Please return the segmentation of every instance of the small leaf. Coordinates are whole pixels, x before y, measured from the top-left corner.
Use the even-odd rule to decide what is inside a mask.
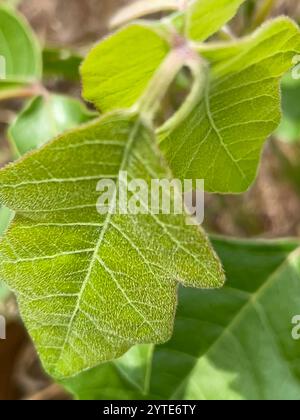
[[[278,18],[264,26],[251,36],[231,43],[205,44],[199,47],[201,54],[210,62],[210,72],[201,96],[194,104],[183,120],[175,117],[160,129],[161,147],[176,177],[185,178],[205,179],[206,190],[212,192],[241,192],[249,188],[255,177],[264,140],[278,127],[280,120],[280,100],[279,87],[280,79],[292,65],[292,57],[300,51],[300,31],[293,22],[286,18]]]
[[[170,178],[155,144],[154,133],[133,114],[119,113],[107,116],[96,122],[66,134],[0,172],[0,200],[18,213],[0,246],[0,275],[18,295],[21,313],[38,349],[47,370],[55,377],[69,376],[121,355],[136,343],[157,343],[167,341],[172,334],[177,297],[178,282],[188,286],[207,288],[220,287],[224,280],[221,266],[202,230],[196,225],[187,225],[185,215],[155,215],[151,213],[144,215],[98,214],[96,207],[98,197],[97,186],[100,179],[117,179],[120,171],[127,171],[130,178],[144,179],[150,185],[151,179]]]
[[[31,150],[39,147],[48,141],[65,131],[78,125],[89,121],[97,115],[89,110],[80,102],[75,99],[65,96],[48,94],[47,96],[40,96],[33,99],[17,117],[9,130],[9,136],[20,155],[22,155]]]
[[[83,82],[83,95],[86,100],[95,104],[99,110],[104,112],[116,109],[121,109],[130,107],[140,98],[155,72],[162,62],[168,53],[170,48],[167,42],[156,31],[154,26],[143,24],[133,24],[121,30],[103,41],[98,45],[89,53],[82,66],[81,70]]]
[[[203,41],[215,33],[225,24],[234,17],[241,4],[245,2],[245,0],[193,0],[187,10],[187,34],[189,38],[198,41]]]
[[[42,68],[42,60],[40,48],[34,34],[24,18],[14,11],[2,5],[0,7],[0,26],[1,30],[0,35],[0,56],[4,57],[6,64],[6,81],[19,82],[25,82],[23,83],[33,82],[41,78]],[[0,79],[0,85],[3,83]]]
[[[150,385],[147,392],[142,392],[132,379],[133,372],[129,369],[124,376],[113,363],[107,363],[68,380],[63,384],[80,399],[111,400],[125,399],[202,400],[298,400],[300,392],[300,343],[292,339],[292,318],[299,313],[300,303],[300,266],[299,241],[239,241],[219,238],[213,241],[227,273],[227,282],[223,289],[216,291],[198,291],[182,288],[180,292],[178,313],[176,319],[174,336],[170,342],[162,346],[156,346],[152,358],[148,358],[148,370],[151,374],[149,381]],[[145,360],[137,357],[135,362],[140,364],[141,373],[145,368]]]

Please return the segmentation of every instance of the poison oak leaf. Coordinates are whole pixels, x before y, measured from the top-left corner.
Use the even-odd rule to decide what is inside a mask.
[[[0,201],[18,213],[0,245],[0,276],[17,294],[22,316],[48,372],[58,378],[70,376],[108,360],[117,358],[136,343],[161,343],[171,338],[176,307],[178,283],[193,287],[214,288],[222,286],[224,277],[221,265],[202,230],[196,225],[186,225],[186,215],[142,215],[98,214],[96,207],[98,197],[97,184],[100,179],[117,179],[120,171],[127,171],[130,178],[144,179],[149,185],[153,178],[169,178],[170,174],[156,146],[153,131],[135,115],[124,112],[110,115],[61,136],[41,149],[0,171]]]
[[[198,96],[194,96],[192,106],[183,114],[179,112],[159,130],[160,146],[175,176],[181,178],[205,179],[206,190],[211,192],[234,193],[245,191],[251,184],[255,177],[264,140],[276,129],[280,122],[280,91],[279,86],[281,78],[292,65],[294,55],[300,52],[300,33],[298,27],[288,18],[281,17],[266,24],[251,36],[230,42],[199,44],[198,48],[199,52],[209,65],[206,80]],[[200,73],[204,70],[199,68]]]

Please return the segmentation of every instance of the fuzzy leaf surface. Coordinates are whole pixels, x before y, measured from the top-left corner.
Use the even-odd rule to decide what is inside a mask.
[[[300,270],[299,241],[282,240],[278,241],[241,241],[216,238],[212,242],[223,263],[227,276],[227,282],[223,289],[216,291],[191,290],[182,288],[179,295],[179,303],[174,335],[171,341],[161,346],[155,346],[151,359],[146,355],[141,360],[141,353],[131,351],[124,356],[131,361],[126,372],[120,371],[119,364],[125,361],[124,357],[118,360],[118,364],[108,363],[91,370],[69,380],[63,384],[79,399],[108,399],[219,400],[298,400],[300,391],[300,342],[292,339],[293,317],[299,313],[300,301]],[[138,370],[142,376],[147,363],[150,377],[145,377],[143,382],[136,382]]]
[[[84,61],[81,70],[83,86],[83,95],[86,100],[95,104],[98,109],[104,112],[119,109],[127,108],[133,105],[141,96],[154,74],[169,52],[170,47],[167,41],[152,26],[140,23],[136,23],[128,26],[109,37],[93,48]]]
[[[103,362],[120,356],[136,343],[159,343],[168,340],[172,334],[179,282],[187,286],[210,288],[220,287],[224,281],[222,268],[205,235],[197,225],[187,225],[185,215],[143,215],[99,214],[95,208],[99,194],[96,190],[99,179],[117,179],[120,171],[127,171],[130,178],[144,179],[149,184],[153,178],[167,178],[169,174],[155,144],[154,134],[137,116],[125,113],[117,113],[66,134],[0,172],[0,200],[18,213],[0,245],[0,275],[18,296],[21,313],[48,372],[56,377],[70,376]]]
[[[280,79],[292,65],[292,59],[300,50],[300,33],[295,24],[287,18],[278,18],[264,26],[249,37],[231,43],[217,44],[204,44],[199,48],[201,55],[211,64],[207,80],[203,88],[202,95],[184,118],[176,119],[176,116],[160,130],[161,147],[176,177],[185,178],[205,179],[206,190],[210,192],[239,193],[249,188],[255,178],[263,145],[266,139],[279,125],[281,116],[280,107]]]

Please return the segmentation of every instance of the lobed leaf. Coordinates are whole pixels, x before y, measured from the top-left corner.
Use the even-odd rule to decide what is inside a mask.
[[[170,176],[156,147],[152,131],[137,116],[126,113],[108,115],[98,121],[66,134],[0,172],[0,200],[18,213],[0,245],[0,275],[17,294],[22,316],[43,360],[46,370],[56,377],[70,376],[101,363],[118,357],[136,343],[157,343],[167,341],[172,334],[177,297],[178,282],[188,286],[207,288],[218,287],[223,284],[222,268],[205,235],[199,227],[187,225],[185,215],[124,215],[116,214],[100,215],[96,208],[98,196],[96,189],[99,179],[116,179],[120,171],[126,170],[131,178],[144,179],[149,185],[153,177],[158,179]]]
[[[293,56],[300,51],[300,36],[298,27],[287,18],[279,18],[265,25],[251,36],[240,40],[222,44],[204,44],[199,47],[200,54],[210,63],[209,75],[201,98],[196,101],[185,118],[178,119],[176,116],[160,130],[161,148],[176,177],[205,179],[207,191],[227,193],[231,192],[236,193],[244,191],[249,187],[255,178],[262,147],[265,140],[277,127],[280,121],[280,96],[279,85],[281,77],[292,65]]]
[[[152,357],[145,356],[142,360],[137,352],[130,351],[126,357],[136,360],[135,370],[133,360],[124,374],[115,363],[107,363],[64,382],[64,385],[80,399],[118,399],[209,400],[291,400],[298,399],[300,390],[300,343],[292,339],[292,318],[299,313],[300,301],[300,270],[299,241],[282,240],[278,241],[243,241],[215,238],[213,242],[224,265],[227,276],[226,286],[220,291],[194,291],[187,289],[180,289],[178,313],[176,319],[174,336],[170,342],[164,345],[155,347]],[[151,373],[150,378],[144,378],[143,385],[135,380],[139,368],[141,373],[145,371],[146,362]]]

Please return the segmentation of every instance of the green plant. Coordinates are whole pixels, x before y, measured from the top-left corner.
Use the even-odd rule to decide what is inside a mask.
[[[289,324],[298,302],[284,309],[284,318],[269,315],[281,304],[289,301],[300,292],[298,242],[250,243],[214,239],[212,247],[202,228],[185,222],[189,215],[99,215],[96,208],[98,180],[102,178],[117,178],[122,170],[150,185],[152,178],[204,179],[207,192],[240,193],[248,189],[255,179],[263,142],[277,127],[281,118],[279,87],[282,76],[291,68],[294,56],[300,53],[300,35],[298,27],[288,18],[282,17],[266,23],[252,34],[241,39],[217,40],[222,27],[234,16],[244,0],[197,0],[189,2],[158,1],[156,9],[142,9],[142,13],[168,9],[176,12],[158,21],[140,21],[128,24],[93,48],[81,67],[84,98],[104,114],[99,118],[73,99],[50,94],[41,84],[42,54],[27,25],[6,8],[0,8],[0,28],[7,33],[7,42],[0,45],[0,55],[12,57],[7,64],[7,78],[0,86],[0,98],[34,96],[9,129],[9,135],[20,155],[58,136],[41,148],[26,155],[0,172],[0,201],[17,214],[0,244],[0,276],[17,295],[21,313],[47,371],[80,398],[214,398],[274,398],[279,394],[269,373],[261,372],[260,368],[267,358],[276,368],[276,384],[285,380],[285,395],[292,399],[299,394],[299,351],[296,343],[288,341],[286,329],[282,334],[283,322]],[[158,128],[155,123],[162,102],[177,76],[184,68],[188,68],[193,77],[190,93],[175,114]],[[18,39],[30,44],[31,56],[14,54],[14,35],[10,34],[12,23],[19,32]],[[262,354],[256,354],[252,336],[259,333],[271,336],[272,345],[266,345]],[[167,345],[153,347],[172,338],[179,285],[203,289],[198,291],[180,288],[178,312],[174,336]],[[252,378],[238,377],[249,362],[259,385]],[[220,288],[225,283],[220,257],[227,275],[227,285],[220,291],[203,290]],[[118,16],[117,23],[128,19],[127,13]],[[160,370],[162,362],[168,374],[164,377]],[[290,288],[285,287],[285,278],[290,278]],[[62,135],[63,130],[76,127]]]

